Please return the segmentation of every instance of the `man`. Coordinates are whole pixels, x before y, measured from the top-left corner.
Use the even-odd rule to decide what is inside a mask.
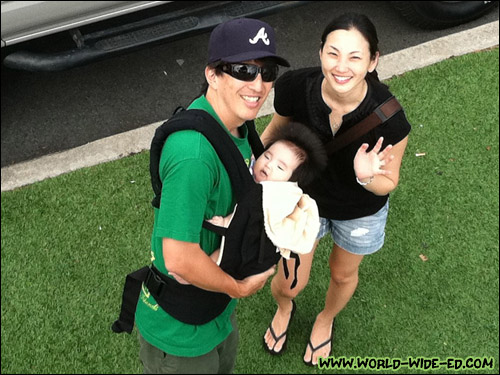
[[[156,209],[152,239],[152,264],[164,275],[171,273],[178,275],[192,285],[205,291],[216,292],[235,298],[250,296],[262,288],[274,269],[238,281],[227,274],[210,259],[209,255],[220,246],[220,237],[202,228],[202,220],[217,216],[224,216],[233,211],[234,199],[228,174],[210,143],[201,133],[190,130],[174,132],[166,139],[160,162],[160,175],[163,185],[160,208]],[[273,28],[261,21],[252,19],[236,19],[224,23],[213,29],[209,44],[209,61],[204,73],[208,86],[206,93],[193,101],[188,109],[200,109],[209,113],[229,134],[248,164],[251,154],[245,121],[254,120],[270,91],[278,70],[277,65],[289,66],[288,62],[277,55]],[[219,315],[204,324],[189,324],[175,318],[161,308],[144,285],[137,306],[135,318],[141,347],[140,354],[145,373],[229,373],[233,370],[237,351],[238,335],[235,313],[236,299],[231,300]],[[188,315],[197,309],[197,300],[181,294],[175,301],[176,311]]]

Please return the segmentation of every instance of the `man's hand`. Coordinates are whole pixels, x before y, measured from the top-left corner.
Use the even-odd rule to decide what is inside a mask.
[[[234,295],[229,295],[233,298],[240,298],[247,297],[254,294],[265,286],[267,280],[270,276],[274,274],[276,266],[272,266],[271,268],[266,271],[259,274],[249,276],[242,280],[236,280],[237,284],[238,292]]]

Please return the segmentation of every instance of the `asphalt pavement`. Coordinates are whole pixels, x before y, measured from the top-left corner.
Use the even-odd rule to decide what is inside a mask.
[[[1,168],[1,191],[7,191],[76,170],[80,168],[87,167],[114,160],[149,149],[151,139],[157,126],[164,120],[158,122],[104,138],[64,151],[44,156],[31,160],[7,166]],[[392,76],[433,64],[448,58],[490,48],[499,45],[499,20],[449,35],[381,56],[378,69],[380,79],[386,79]],[[258,115],[263,116],[273,112],[272,103],[274,96],[272,92]]]

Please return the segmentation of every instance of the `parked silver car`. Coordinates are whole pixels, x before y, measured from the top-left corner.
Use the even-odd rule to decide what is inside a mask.
[[[170,39],[183,37],[197,32],[206,31],[226,20],[238,17],[257,17],[288,8],[309,3],[305,1],[197,1],[1,1],[1,33],[2,57],[4,65],[10,68],[34,71],[54,71],[66,69]],[[444,28],[468,21],[480,16],[495,6],[499,2],[483,1],[392,1],[393,6],[408,20],[416,26],[430,28]],[[56,41],[47,41],[47,37],[60,36]]]

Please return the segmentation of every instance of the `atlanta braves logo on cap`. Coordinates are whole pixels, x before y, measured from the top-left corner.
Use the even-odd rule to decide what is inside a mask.
[[[253,39],[249,39],[249,42],[252,44],[256,44],[260,39],[264,44],[268,45],[270,44],[270,40],[268,39],[267,34],[265,30],[265,27],[262,27],[257,34]]]
[[[212,31],[209,43],[209,64],[220,61],[231,63],[235,63],[268,58],[272,59],[279,65],[290,67],[288,61],[276,54],[276,47],[274,30],[266,23],[260,20],[244,18],[230,20],[220,24]]]

